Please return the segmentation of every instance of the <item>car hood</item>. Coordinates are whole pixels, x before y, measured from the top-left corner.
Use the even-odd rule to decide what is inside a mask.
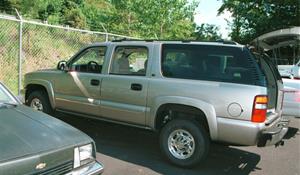
[[[53,117],[47,115],[41,112],[33,111],[32,109],[22,105],[16,107],[0,108],[0,162],[6,160],[27,156],[60,148],[67,147],[84,144],[92,142],[92,140],[86,135],[80,131],[69,125]]]

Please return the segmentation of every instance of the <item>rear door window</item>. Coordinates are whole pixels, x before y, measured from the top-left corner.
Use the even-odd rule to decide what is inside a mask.
[[[141,76],[145,76],[146,74],[147,65],[148,61],[148,50],[146,47],[138,46],[118,46],[115,50],[112,61],[110,72],[110,74],[123,75]]]
[[[192,79],[197,80],[201,80],[216,81],[237,83],[246,84],[256,84],[257,78],[257,68],[255,60],[249,55],[249,52],[245,52],[244,48],[219,46],[203,45],[179,44],[164,44],[162,54],[162,72],[163,76],[170,78]]]

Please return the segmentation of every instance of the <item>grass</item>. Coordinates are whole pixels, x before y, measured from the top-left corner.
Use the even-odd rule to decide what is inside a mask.
[[[104,36],[71,31],[29,24],[23,24],[22,51],[23,58],[22,63],[22,76],[27,73],[41,69],[55,68],[58,61],[61,60],[67,60],[82,47],[90,43],[104,41]],[[0,80],[12,90],[15,95],[18,91],[18,70],[19,48],[19,25],[17,22],[1,19],[0,20]]]

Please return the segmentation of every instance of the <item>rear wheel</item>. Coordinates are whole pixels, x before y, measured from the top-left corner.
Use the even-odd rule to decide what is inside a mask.
[[[185,167],[190,167],[194,166],[202,161],[207,157],[209,150],[210,141],[207,133],[205,129],[194,120],[174,119],[166,124],[161,131],[160,138],[160,146],[163,153],[168,160],[172,163],[178,166]]]
[[[29,94],[28,100],[26,101],[26,105],[31,107],[36,110],[41,111],[48,114],[52,114],[53,112],[53,110],[50,104],[47,93],[43,91],[33,91],[33,92]]]

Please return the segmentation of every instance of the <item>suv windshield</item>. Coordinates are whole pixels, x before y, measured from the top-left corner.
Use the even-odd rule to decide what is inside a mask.
[[[1,83],[0,85],[0,109],[2,106],[13,105],[17,105],[18,103],[15,99]]]

